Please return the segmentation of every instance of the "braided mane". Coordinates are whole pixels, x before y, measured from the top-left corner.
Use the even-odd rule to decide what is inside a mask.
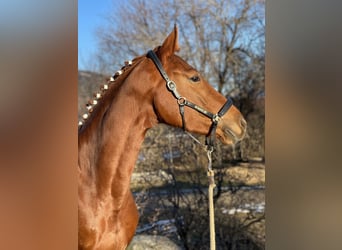
[[[79,132],[80,130],[90,119],[92,113],[94,112],[95,108],[99,106],[102,100],[106,97],[107,97],[108,93],[113,92],[119,87],[125,78],[119,77],[120,76],[124,73],[134,68],[137,64],[137,62],[144,56],[139,56],[141,57],[136,57],[135,59],[126,61],[123,63],[125,64],[121,69],[116,72],[109,78],[105,84],[101,85],[100,90],[94,93],[93,96],[94,98],[88,101],[85,106],[86,106],[86,111],[87,112],[82,115],[82,119],[78,123],[78,128]],[[127,73],[126,76],[127,78]]]

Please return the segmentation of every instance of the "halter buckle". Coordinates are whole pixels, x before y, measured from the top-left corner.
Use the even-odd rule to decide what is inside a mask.
[[[176,88],[176,84],[172,81],[168,81],[167,84],[167,86],[170,91],[174,91]]]

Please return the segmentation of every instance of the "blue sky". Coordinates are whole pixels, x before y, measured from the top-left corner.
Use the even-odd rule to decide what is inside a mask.
[[[79,0],[78,3],[78,69],[86,69],[86,63],[89,59],[92,54],[96,51],[96,46],[97,42],[95,36],[96,28],[104,24],[105,22],[105,16],[118,7],[123,0],[102,0],[98,1],[92,0]]]

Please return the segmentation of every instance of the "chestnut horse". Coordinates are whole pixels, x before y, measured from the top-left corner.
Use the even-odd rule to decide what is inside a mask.
[[[134,199],[130,189],[130,180],[140,148],[147,130],[159,123],[164,123],[177,127],[185,127],[187,131],[207,135],[211,127],[215,124],[214,134],[225,144],[232,144],[242,139],[246,130],[246,123],[241,114],[233,104],[226,102],[226,98],[212,88],[196,70],[174,53],[179,50],[177,26],[163,42],[163,44],[147,54],[130,61],[110,80],[87,106],[90,113],[83,116],[85,120],[79,127],[78,146],[79,150],[78,167],[78,185],[79,249],[125,249],[133,237],[138,221],[138,213]],[[215,116],[212,112],[218,112]]]

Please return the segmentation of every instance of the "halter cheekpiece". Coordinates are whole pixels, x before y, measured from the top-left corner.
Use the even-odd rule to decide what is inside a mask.
[[[215,138],[217,126],[222,117],[229,109],[233,105],[232,99],[228,97],[225,103],[218,112],[219,113],[214,114],[191,102],[186,99],[185,97],[181,96],[177,90],[176,83],[170,80],[161,63],[154,51],[150,50],[147,54],[147,57],[151,59],[154,63],[159,71],[161,75],[166,82],[166,85],[168,89],[173,95],[177,100],[179,107],[180,114],[182,119],[182,126],[185,131],[186,127],[184,115],[184,106],[187,106],[206,116],[211,119],[212,123],[208,133],[206,137],[206,144],[209,150],[213,150],[213,147],[215,142]]]

